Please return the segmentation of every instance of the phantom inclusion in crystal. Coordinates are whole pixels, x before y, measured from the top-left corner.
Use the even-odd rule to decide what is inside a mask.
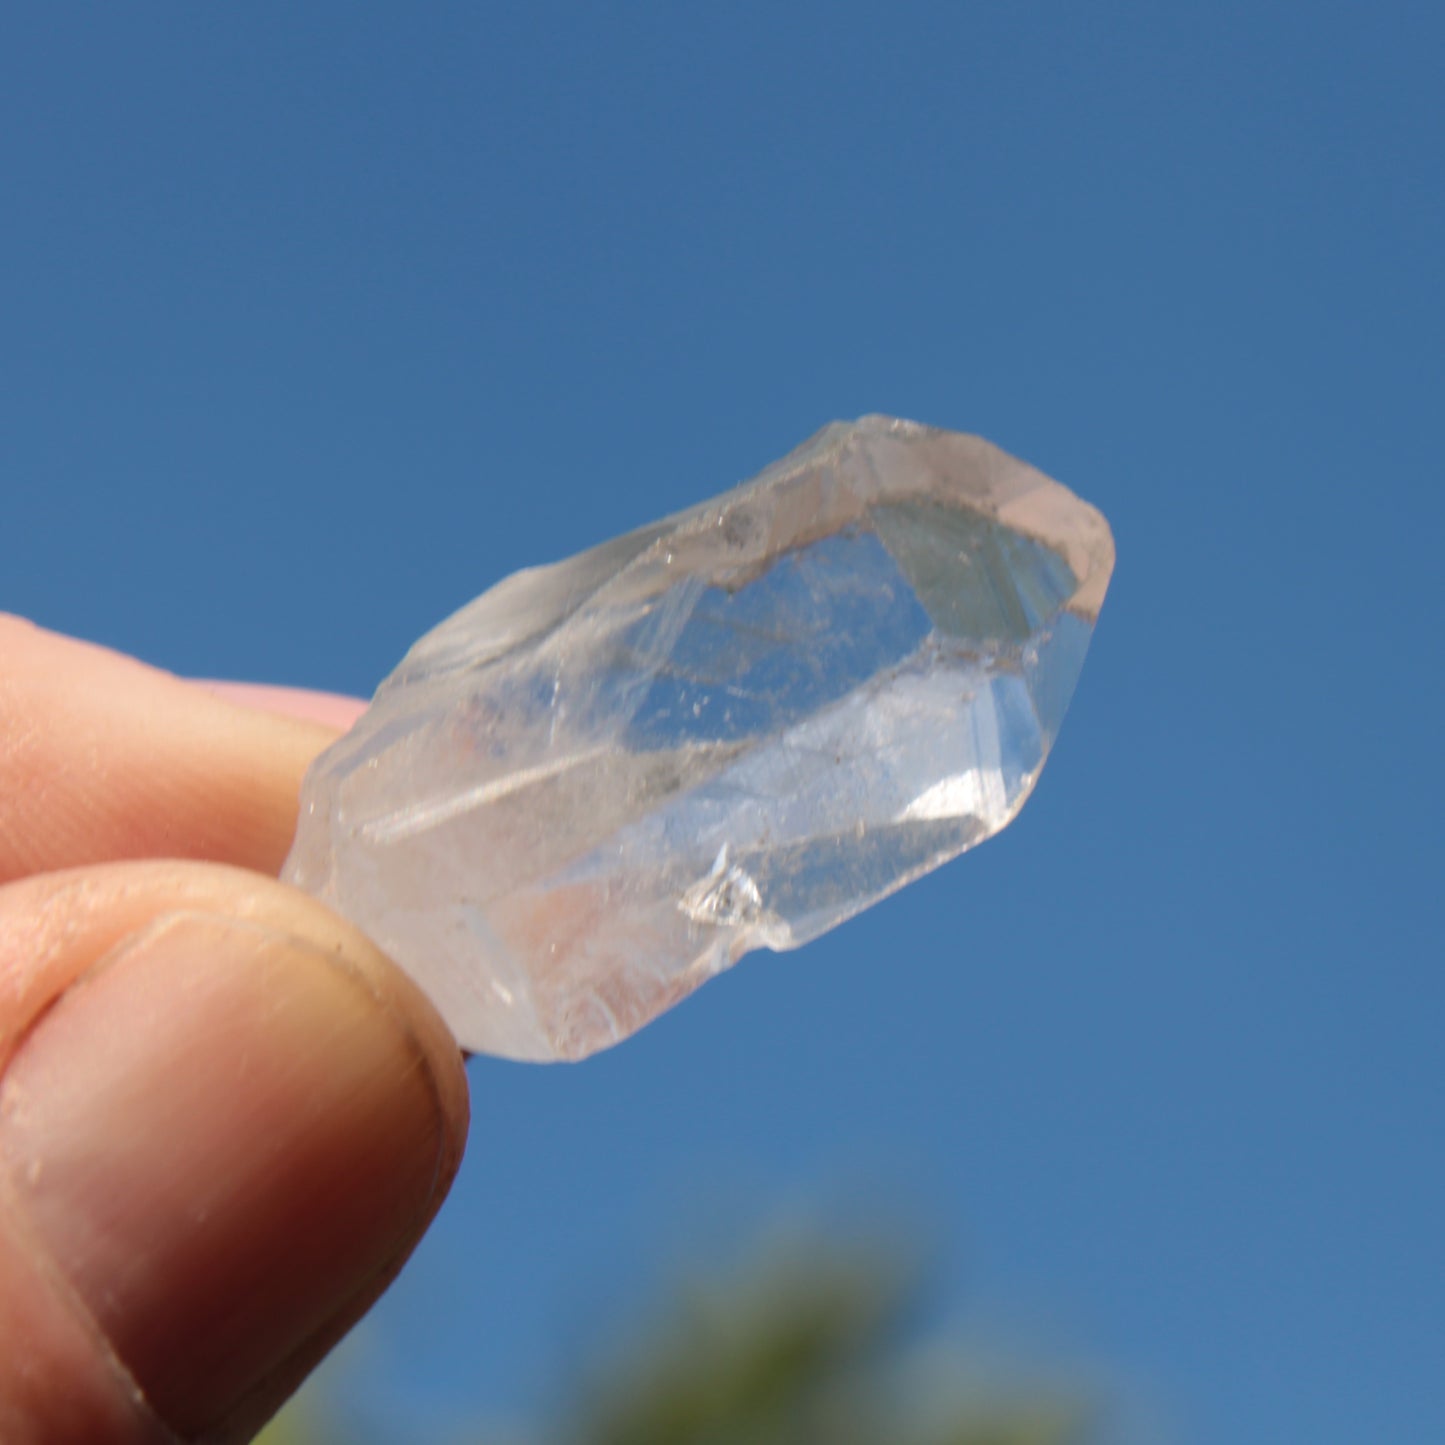
[[[742,487],[566,561],[513,574],[424,636],[383,684],[360,722],[314,764],[304,786],[298,836],[284,874],[361,927],[421,983],[466,1048],[521,1059],[576,1059],[621,1040],[751,949],[797,947],[996,832],[1014,817],[1036,782],[1074,688],[1114,563],[1105,519],[1067,490],[983,440],[884,417],[830,426]]]

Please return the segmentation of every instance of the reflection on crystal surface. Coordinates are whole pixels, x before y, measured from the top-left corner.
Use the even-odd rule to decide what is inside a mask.
[[[1113,545],[1102,517],[1063,488],[981,440],[882,418],[832,426],[741,489],[565,562],[513,575],[419,640],[351,733],[319,759],[306,782],[299,835],[285,874],[362,926],[426,988],[466,1047],[521,1058],[577,1058],[621,1039],[753,947],[787,948],[804,942],[1005,826],[1032,789],[1072,693],[1112,565]]]

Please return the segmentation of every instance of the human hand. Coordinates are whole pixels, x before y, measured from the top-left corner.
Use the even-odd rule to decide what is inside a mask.
[[[392,1280],[439,1206],[460,1162],[467,1121],[466,1085],[456,1044],[419,990],[354,929],[274,876],[288,849],[304,767],[361,706],[344,699],[188,683],[121,656],[0,615],[0,1439],[11,1445],[138,1445],[180,1439],[247,1440]]]

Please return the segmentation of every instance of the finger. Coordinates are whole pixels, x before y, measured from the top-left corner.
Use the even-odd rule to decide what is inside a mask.
[[[336,735],[332,728],[231,703],[204,689],[112,651],[44,631],[17,618],[0,616],[0,883],[35,873],[106,861],[159,856],[209,859],[267,872],[277,871],[291,843],[299,782],[309,761]]]
[[[206,679],[200,682],[200,686],[227,701],[277,714],[314,722],[343,731],[351,727],[368,705],[362,700],[336,694],[279,686]]]
[[[0,1438],[140,1445],[160,1428],[218,1439],[247,1439],[389,1282],[432,1217],[459,1163],[468,1113],[457,1045],[419,991],[360,935],[304,895],[251,873],[185,862],[117,864],[0,888],[0,1402]]]

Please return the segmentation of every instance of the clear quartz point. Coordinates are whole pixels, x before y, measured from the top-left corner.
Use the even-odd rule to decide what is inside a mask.
[[[1072,694],[1113,565],[1113,541],[1103,516],[1061,486],[981,439],[878,416],[829,427],[738,489],[555,565],[524,570],[502,581],[416,642],[352,731],[317,759],[304,784],[298,835],[284,875],[354,921],[416,978],[468,1049],[522,1059],[577,1059],[623,1039],[752,948],[786,949],[804,943],[1006,826],[1031,792]]]

